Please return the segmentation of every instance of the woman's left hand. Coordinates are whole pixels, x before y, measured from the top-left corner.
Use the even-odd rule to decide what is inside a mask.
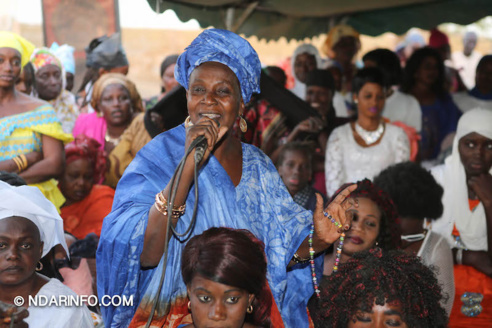
[[[475,176],[469,179],[468,183],[484,206],[488,206],[492,205],[492,175],[488,174],[483,174],[479,176]]]
[[[357,201],[352,198],[349,198],[350,193],[356,189],[358,185],[354,184],[349,186],[339,193],[335,199],[323,210],[323,200],[321,196],[317,194],[317,205],[313,216],[314,228],[317,238],[328,246],[332,244],[339,239],[342,232],[350,229],[352,218],[352,214],[349,210],[358,206]],[[337,227],[330,219],[323,214],[325,212],[341,225]]]

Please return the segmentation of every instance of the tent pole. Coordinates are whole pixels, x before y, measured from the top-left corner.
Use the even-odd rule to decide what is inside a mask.
[[[252,13],[259,3],[259,1],[255,1],[257,2],[250,3],[243,13],[242,14],[238,19],[236,23],[232,28],[231,31],[235,33],[237,33],[237,30],[243,25],[246,20]]]
[[[226,9],[225,25],[226,29],[230,31],[231,31],[233,25],[234,19],[234,13],[235,9],[234,7],[230,7]]]

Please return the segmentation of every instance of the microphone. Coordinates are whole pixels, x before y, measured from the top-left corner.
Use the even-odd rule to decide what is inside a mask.
[[[196,163],[199,163],[203,158],[208,145],[207,140],[204,135],[200,135],[202,136],[197,137],[197,145],[196,143],[194,158]]]
[[[208,146],[208,144],[207,140],[203,134],[195,139],[196,143],[195,149],[195,153],[194,158],[196,163],[199,163],[203,158],[206,150]],[[214,119],[218,126],[220,129],[220,123],[218,120]]]

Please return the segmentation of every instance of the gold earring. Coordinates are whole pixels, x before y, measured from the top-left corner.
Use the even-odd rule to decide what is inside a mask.
[[[189,301],[187,305],[189,310],[191,311],[191,301]]]
[[[358,99],[354,99],[354,103],[357,104],[358,104]]]
[[[240,126],[240,130],[243,132],[241,133],[246,133],[247,131],[247,123],[243,117],[241,116],[240,115],[240,120],[239,124]]]
[[[39,272],[40,271],[43,269],[43,264],[39,261],[36,266],[35,270]]]
[[[187,128],[193,126],[193,122],[192,124],[190,116],[188,116],[185,121],[184,124],[185,124],[185,128]]]
[[[246,311],[249,315],[250,314],[253,312],[253,306],[251,305],[249,305]]]

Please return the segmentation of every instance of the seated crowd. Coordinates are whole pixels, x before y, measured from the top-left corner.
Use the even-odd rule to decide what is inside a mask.
[[[301,44],[286,62],[263,67],[254,49],[240,35],[212,28],[201,33],[182,54],[167,55],[160,68],[161,92],[148,100],[141,97],[137,86],[126,76],[130,65],[118,35],[95,38],[86,49],[87,70],[77,94],[72,94],[75,72],[74,48],[68,45],[35,48],[31,42],[12,32],[0,32],[0,327],[222,327],[490,327],[492,320],[492,78],[492,55],[482,56],[474,50],[478,37],[472,31],[464,35],[464,51],[451,54],[448,36],[433,28],[428,44],[419,34],[409,33],[397,50],[375,49],[356,59],[360,48],[359,32],[347,25],[333,26],[320,52],[312,44]],[[14,301],[20,296],[27,300],[35,296],[133,296],[132,306],[88,304],[39,307]],[[203,157],[196,162],[185,151],[202,137]]]

